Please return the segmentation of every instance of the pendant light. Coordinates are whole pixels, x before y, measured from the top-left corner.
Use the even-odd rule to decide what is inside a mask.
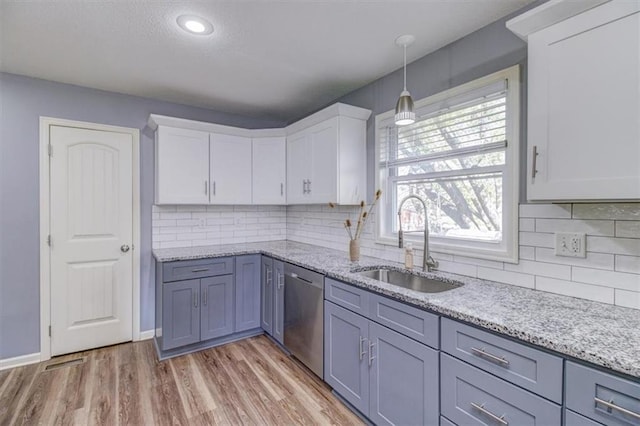
[[[415,119],[414,104],[410,94],[406,86],[406,71],[407,63],[406,54],[407,46],[411,45],[415,40],[414,35],[404,35],[397,38],[395,42],[397,45],[404,48],[404,87],[397,102],[395,110],[395,125],[402,126],[414,123]]]

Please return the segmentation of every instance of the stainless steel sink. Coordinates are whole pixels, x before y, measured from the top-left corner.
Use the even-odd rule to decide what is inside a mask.
[[[435,293],[442,292],[454,289],[463,285],[462,283],[445,281],[433,278],[429,278],[401,271],[390,269],[380,268],[355,272],[360,275],[377,280],[420,292],[429,293]]]

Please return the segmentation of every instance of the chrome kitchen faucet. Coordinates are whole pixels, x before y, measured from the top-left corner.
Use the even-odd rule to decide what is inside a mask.
[[[427,272],[437,268],[439,263],[433,259],[429,252],[429,244],[428,239],[429,235],[428,224],[427,209],[425,201],[415,195],[409,195],[400,202],[398,210],[399,226],[398,236],[399,238],[399,249],[404,247],[402,224],[402,217],[401,215],[402,207],[406,201],[413,198],[417,200],[421,203],[424,210],[425,219],[424,226],[424,236],[423,259],[423,270]],[[419,232],[417,231],[406,231],[409,232]]]

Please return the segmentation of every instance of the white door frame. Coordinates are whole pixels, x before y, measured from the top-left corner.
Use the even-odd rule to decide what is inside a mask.
[[[49,154],[50,126],[72,127],[100,131],[112,131],[131,135],[133,144],[132,161],[133,191],[133,254],[132,335],[133,341],[140,340],[140,260],[141,256],[140,235],[140,141],[139,129],[129,128],[40,116],[40,123],[39,168],[40,180],[39,188],[40,196],[40,360],[45,361],[51,358],[51,339],[49,332],[51,313],[50,301],[51,297],[51,268],[50,249],[47,239],[50,232],[50,169]]]

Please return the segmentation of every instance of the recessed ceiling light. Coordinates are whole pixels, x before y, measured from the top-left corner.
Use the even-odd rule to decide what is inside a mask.
[[[187,15],[182,15],[177,18],[177,24],[184,30],[190,33],[200,35],[207,35],[213,33],[213,25],[209,22],[203,18],[195,16]]]

